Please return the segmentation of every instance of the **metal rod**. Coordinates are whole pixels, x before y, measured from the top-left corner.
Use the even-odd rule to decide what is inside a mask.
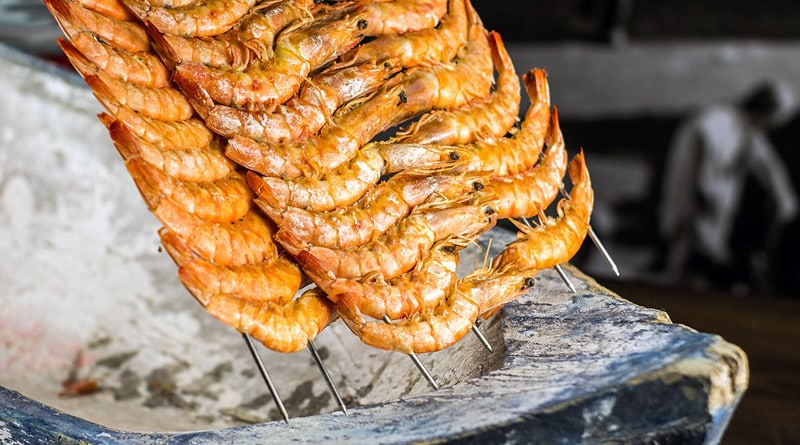
[[[574,285],[566,273],[560,265],[556,265],[554,268],[558,273],[562,280],[568,287],[573,293],[577,293],[577,291]]]
[[[347,408],[340,395],[333,381],[312,340],[309,340],[308,344],[308,348],[310,352],[321,372],[330,391],[343,412],[346,416],[348,413]]]
[[[242,333],[242,336],[256,364],[283,418],[287,425],[291,426],[288,414],[281,398],[277,390],[270,377],[268,372],[249,335]]]
[[[411,359],[420,372],[421,372],[430,385],[436,390],[440,389],[438,385],[435,381],[432,376],[427,369],[422,363],[417,355],[412,351],[407,354]],[[382,319],[385,323],[392,324],[392,320],[386,315],[383,315]]]
[[[472,330],[473,333],[477,336],[479,340],[482,344],[489,352],[493,352],[493,349],[487,338],[484,335],[477,325],[473,325]]]

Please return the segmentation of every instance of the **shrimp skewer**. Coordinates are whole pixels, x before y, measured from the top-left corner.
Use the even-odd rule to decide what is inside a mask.
[[[287,232],[279,230],[274,237],[289,253],[293,254],[307,275],[324,289],[326,281],[338,278],[360,278],[376,273],[384,279],[392,279],[410,270],[431,248],[436,241],[453,236],[465,236],[482,232],[493,226],[497,220],[492,209],[483,205],[470,205],[429,211],[419,211],[402,220],[384,235],[363,245],[342,249],[335,249],[310,245],[297,239]]]
[[[306,292],[298,298],[284,305],[249,300],[233,295],[222,294],[213,296],[204,307],[213,316],[242,333],[250,335],[269,349],[280,352],[294,352],[304,349],[312,339],[337,318],[337,314],[332,304],[319,289],[315,288]]]
[[[263,193],[255,202],[280,228],[281,232],[288,232],[301,241],[314,245],[339,249],[354,246],[362,245],[378,237],[410,213],[413,208],[437,195],[455,199],[473,191],[476,186],[473,178],[446,175],[424,176],[406,174],[395,176],[373,188],[358,202],[346,208],[328,212],[315,212],[293,207],[281,208],[277,202],[270,202],[271,197]]]
[[[382,173],[384,162],[374,145],[367,145],[349,162],[330,172],[322,178],[305,177],[294,180],[271,177],[263,177],[248,171],[247,181],[253,191],[264,201],[270,201],[270,207],[280,209],[292,207],[318,212],[333,210],[351,205],[367,193],[368,189],[378,182]]]
[[[489,45],[485,31],[479,21],[471,23],[470,34],[471,39],[464,58],[453,65],[442,65],[430,68],[415,68],[392,80],[374,94],[370,99],[343,113],[337,111],[333,125],[326,126],[318,136],[301,142],[278,145],[260,143],[251,139],[237,136],[230,140],[225,154],[239,164],[264,175],[291,178],[313,175],[335,168],[351,159],[358,149],[380,132],[407,119],[433,108],[458,107],[489,93],[492,75]]]
[[[332,115],[341,105],[378,88],[391,76],[401,69],[392,59],[378,64],[368,63],[323,72],[304,84],[298,94],[272,112],[262,111],[253,111],[220,105],[214,106],[207,111],[206,124],[217,133],[228,138],[238,135],[253,139],[277,143],[297,140],[302,137],[312,136],[330,120]],[[207,101],[201,107],[208,105]]]
[[[547,207],[557,195],[567,166],[567,155],[562,136],[558,123],[557,114],[554,113],[549,138],[549,147],[542,160],[537,166],[517,174],[492,177],[485,185],[485,192],[495,197],[494,206],[500,218],[517,218],[537,215]]]
[[[517,224],[521,232],[516,240],[494,259],[493,267],[499,270],[512,269],[522,271],[546,269],[568,261],[579,249],[587,233],[593,205],[593,191],[582,151],[569,163],[569,173],[574,185],[569,199],[562,199],[557,206],[558,219],[546,218],[541,225],[533,228]]]

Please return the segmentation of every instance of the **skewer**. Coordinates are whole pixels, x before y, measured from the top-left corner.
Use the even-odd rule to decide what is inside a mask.
[[[415,365],[418,369],[423,375],[428,382],[436,391],[440,388],[427,369],[422,363],[416,354],[412,351],[407,354],[412,360]],[[381,318],[385,322],[391,324],[392,322],[386,314]]]
[[[348,415],[347,408],[340,395],[333,381],[312,340],[309,340],[308,344],[308,348],[310,352],[321,372],[331,393],[345,415]]]
[[[616,276],[620,276],[619,268],[599,238],[594,231],[590,224],[588,227],[588,235],[599,252]],[[570,195],[562,185],[560,189],[561,194],[568,199],[570,199]]]
[[[493,349],[491,345],[488,341],[488,339],[487,339],[479,328],[477,324],[476,324],[472,326],[472,332],[477,336],[479,340],[482,344],[489,352],[493,352]]]
[[[269,390],[286,424],[291,426],[288,414],[281,398],[268,373],[268,372],[249,335],[242,333],[245,342]]]

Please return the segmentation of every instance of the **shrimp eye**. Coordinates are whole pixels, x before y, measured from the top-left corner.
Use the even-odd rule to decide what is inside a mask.
[[[406,92],[404,90],[399,93],[400,102],[403,103],[407,103],[408,99]]]
[[[457,152],[453,151],[449,153],[449,156],[450,160],[455,161],[461,160],[460,159],[460,154]]]
[[[524,284],[524,288],[529,288],[534,287],[535,283],[535,279],[531,277],[529,277],[525,279]]]
[[[447,245],[443,246],[442,249],[445,253],[451,254],[455,252],[456,250],[456,246],[447,244],[449,245]]]
[[[475,191],[480,191],[484,189],[484,185],[480,182],[477,181],[473,183],[473,187]]]
[[[357,27],[361,30],[362,30],[366,29],[368,25],[368,21],[365,19],[360,19],[357,23]]]
[[[391,67],[391,64],[388,62],[384,62],[383,66],[385,67],[383,68],[387,68],[387,69]]]
[[[495,213],[495,210],[492,208],[487,206],[484,210],[484,213],[488,215],[491,215]]]

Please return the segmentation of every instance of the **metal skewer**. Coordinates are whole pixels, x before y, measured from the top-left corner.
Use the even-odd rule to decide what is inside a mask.
[[[291,426],[288,414],[280,396],[268,373],[268,372],[249,335],[242,333],[245,342],[269,390],[283,418],[287,425]]]
[[[440,388],[427,369],[422,363],[416,354],[412,351],[407,354],[412,360],[415,365],[418,369],[423,375],[428,382],[436,391]],[[390,324],[392,323],[391,319],[385,314],[382,318],[383,321]]]
[[[487,339],[479,328],[477,324],[476,324],[472,326],[472,332],[477,336],[479,340],[482,344],[489,352],[493,352],[493,349],[491,345],[488,341],[488,339]]]
[[[347,408],[340,395],[333,381],[312,340],[309,340],[308,344],[308,348],[323,376],[330,391],[343,412],[346,416],[348,413]]]

